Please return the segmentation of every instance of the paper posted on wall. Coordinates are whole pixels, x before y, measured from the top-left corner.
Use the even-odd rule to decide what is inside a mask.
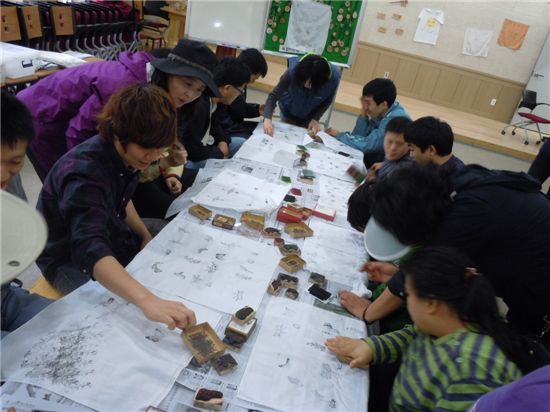
[[[439,10],[423,8],[418,17],[419,21],[413,41],[434,45],[436,44],[441,26],[444,22],[444,11]]]

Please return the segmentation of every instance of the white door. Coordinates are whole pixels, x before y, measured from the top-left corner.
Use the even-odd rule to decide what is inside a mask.
[[[542,102],[550,104],[550,34],[547,39],[527,85],[525,89],[536,91],[537,93],[537,102]],[[544,105],[540,105],[534,111],[534,113],[549,120],[550,118],[550,106]],[[546,134],[550,134],[550,125],[539,124],[541,131]],[[515,113],[512,123],[521,121],[521,118]],[[529,126],[529,128],[536,131],[536,125]],[[522,108],[523,111],[528,111],[528,109]]]

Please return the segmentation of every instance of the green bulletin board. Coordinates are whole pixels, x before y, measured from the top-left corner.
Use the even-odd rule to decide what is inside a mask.
[[[322,54],[328,61],[346,66],[351,66],[351,58],[353,57],[359,30],[362,19],[362,9],[367,1],[315,0],[320,3],[331,6],[332,10],[332,14],[326,42],[324,50]],[[289,19],[292,8],[292,1],[286,0],[273,0],[271,3],[266,23],[265,34],[264,51],[287,54],[291,53],[281,51],[280,47],[284,44],[287,32]]]

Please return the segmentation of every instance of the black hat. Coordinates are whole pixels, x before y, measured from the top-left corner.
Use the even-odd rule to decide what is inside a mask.
[[[150,63],[157,69],[168,74],[196,78],[204,82],[207,88],[204,93],[210,96],[220,97],[219,91],[213,79],[213,74],[218,61],[216,55],[203,43],[187,39],[183,39],[174,47],[166,58],[153,58]]]

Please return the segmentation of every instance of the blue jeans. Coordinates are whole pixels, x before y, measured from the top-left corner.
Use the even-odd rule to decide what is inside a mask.
[[[41,311],[53,301],[37,294],[30,294],[27,290],[9,285],[4,285],[2,289],[1,316],[1,323],[2,337],[18,328],[29,320]]]
[[[245,138],[241,137],[231,137],[231,142],[228,146],[229,152],[228,158],[232,158],[246,140]],[[198,169],[204,167],[208,159],[198,161],[194,161],[188,160],[185,165],[185,168],[190,169]]]

